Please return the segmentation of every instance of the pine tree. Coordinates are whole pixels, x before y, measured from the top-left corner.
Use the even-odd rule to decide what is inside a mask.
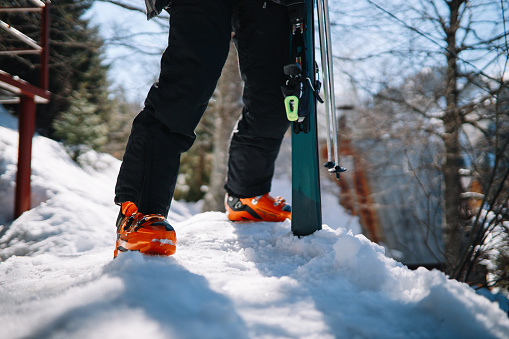
[[[81,99],[83,103],[92,104],[95,108],[95,113],[100,116],[102,122],[107,122],[111,106],[108,96],[107,66],[102,64],[103,41],[99,36],[97,28],[91,28],[88,21],[82,17],[94,2],[90,0],[51,1],[50,14],[50,34],[49,89],[52,94],[50,104],[37,106],[37,131],[44,136],[54,137],[53,121],[60,113],[69,111],[72,105],[76,104],[76,95],[87,95]],[[19,77],[33,84],[38,85],[38,77],[40,65],[39,57],[35,55],[1,55],[0,59],[1,69]],[[40,17],[37,13],[29,12],[17,12],[2,16],[2,20],[26,34],[36,41],[40,41]],[[1,48],[8,49],[19,47],[20,42],[5,33],[0,32]],[[4,0],[5,6],[18,7],[32,7],[31,1],[25,0]]]
[[[112,101],[112,107],[110,111],[111,113],[108,120],[108,142],[102,149],[103,151],[108,153],[121,160],[124,154],[126,145],[131,129],[132,122],[137,113],[142,109],[139,104],[128,101],[124,88],[118,88],[113,91],[114,97]]]
[[[211,111],[215,105],[213,103],[207,110],[197,127],[195,132],[197,136],[196,140],[191,149],[181,156],[180,173],[175,191],[174,197],[176,200],[197,201],[202,199],[207,190],[210,180],[212,164],[212,158],[214,131],[214,122],[215,118]]]
[[[102,146],[104,146],[108,140],[107,136],[108,126],[104,121],[102,121],[100,116],[96,114],[97,106],[90,102],[89,95],[83,90],[73,92],[70,96],[70,107],[67,111],[63,112],[59,115],[58,119],[54,120],[53,126],[55,130],[55,135],[63,140],[66,148],[74,161],[79,162],[80,155],[84,152],[90,149],[100,150]]]

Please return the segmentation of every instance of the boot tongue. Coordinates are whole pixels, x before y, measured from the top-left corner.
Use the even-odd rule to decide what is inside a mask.
[[[124,202],[122,205],[122,214],[125,216],[131,216],[137,212],[138,210],[135,204],[131,202],[127,201],[129,202]]]

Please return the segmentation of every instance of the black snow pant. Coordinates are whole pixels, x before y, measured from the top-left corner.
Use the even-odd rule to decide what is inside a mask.
[[[115,201],[118,205],[125,201],[133,201],[142,213],[168,214],[179,169],[180,155],[191,147],[196,137],[194,131],[204,112],[212,95],[227,57],[232,34],[238,52],[241,75],[244,82],[243,111],[232,136],[229,156],[227,181],[225,187],[230,194],[241,197],[251,197],[269,192],[274,171],[274,165],[284,134],[289,127],[280,86],[284,83],[283,66],[289,62],[289,23],[286,7],[265,0],[173,0],[170,9],[170,23],[169,42],[161,60],[161,69],[158,82],[153,85],[147,96],[144,108],[134,120],[115,189]]]

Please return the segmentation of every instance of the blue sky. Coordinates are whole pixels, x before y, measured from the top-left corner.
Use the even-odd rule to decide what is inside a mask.
[[[123,9],[117,6],[97,0],[91,9],[86,13],[85,18],[90,20],[91,25],[99,27],[100,33],[105,40],[107,45],[104,62],[111,65],[109,76],[113,86],[123,86],[132,101],[142,103],[150,86],[158,76],[160,56],[166,46],[167,36],[167,29],[160,27],[152,21],[147,21],[144,14]],[[141,50],[150,51],[152,55],[145,55],[132,47],[114,43],[117,35],[132,36],[127,40]],[[147,36],[146,32],[155,33]]]

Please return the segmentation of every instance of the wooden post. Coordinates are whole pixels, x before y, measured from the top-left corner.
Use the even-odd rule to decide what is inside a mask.
[[[18,170],[16,180],[15,203],[15,218],[19,217],[24,212],[30,209],[31,199],[31,187],[30,189],[31,167],[32,140],[35,129],[35,101],[33,96],[20,95],[19,138],[18,163]]]
[[[49,31],[49,20],[50,22],[49,9],[50,3],[48,0],[45,5],[42,9],[41,18],[41,39],[40,44],[42,48],[40,55],[40,80],[39,87],[47,91],[49,87]]]

